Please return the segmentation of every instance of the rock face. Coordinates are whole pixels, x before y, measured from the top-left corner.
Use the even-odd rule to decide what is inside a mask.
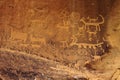
[[[4,0],[2,1],[1,2],[1,31],[1,37],[1,43],[5,41],[9,41],[8,44],[9,46],[11,42],[15,42],[11,44],[11,45],[17,42],[19,42],[23,45],[24,43],[24,46],[29,44],[30,45],[36,46],[43,45],[51,45],[58,48],[62,47],[63,48],[70,48],[76,46],[78,47],[76,48],[84,48],[89,51],[93,53],[92,55],[101,55],[105,52],[104,45],[105,47],[104,34],[105,18],[105,14],[99,12],[98,10],[102,8],[101,5],[98,5],[99,1],[95,0],[90,1],[88,0],[87,1],[81,0],[82,1],[76,0],[68,0],[64,1],[58,0],[59,1],[53,0],[44,0],[40,1],[36,0],[27,0],[25,3],[24,0],[18,1],[20,0],[14,0],[10,1]],[[2,29],[3,27],[4,25],[4,29]],[[0,44],[4,46],[6,45]],[[104,9],[107,10],[107,9],[108,8]]]
[[[119,7],[120,1],[118,0],[64,0],[66,1],[60,0],[7,0],[0,0],[0,48],[3,48],[15,51],[27,53],[33,56],[41,57],[45,59],[52,60],[51,64],[46,64],[48,63],[41,65],[46,68],[48,68],[44,65],[49,65],[47,66],[51,67],[53,62],[55,64],[52,65],[58,65],[54,62],[57,62],[65,66],[79,70],[87,64],[88,67],[89,63],[95,62],[95,59],[100,57],[104,54],[109,51],[109,47],[108,44],[109,42],[112,47],[116,48],[118,48],[117,50],[119,50],[119,31]],[[45,72],[43,71],[42,73],[38,72],[38,73],[33,70],[30,72],[29,70],[25,71],[27,66],[32,66],[32,70],[35,66],[32,64],[25,65],[20,65],[18,66],[15,62],[17,62],[16,58],[13,58],[13,62],[10,62],[11,63],[7,66],[1,66],[0,67],[0,74],[4,75],[4,74],[8,73],[8,78],[12,73],[15,80],[17,80],[19,76],[23,78],[24,74],[30,78],[34,80],[36,78],[30,75],[41,75]],[[1,61],[0,59],[1,64],[4,65],[4,58],[2,57],[8,56],[9,51],[4,53],[6,54],[4,56],[1,51],[0,55]],[[30,60],[31,62],[32,60],[35,65],[42,63],[44,61],[38,61],[38,64],[37,62],[31,59],[27,59],[29,64]],[[25,62],[26,61],[20,59],[22,58],[16,55],[11,55],[11,57],[19,57],[18,62],[21,61]],[[46,73],[44,74],[49,75],[50,79],[51,80],[55,74],[51,75]],[[16,67],[11,65],[12,63],[17,65],[20,69],[16,69]],[[42,76],[45,80],[49,80],[47,76]],[[59,74],[62,78],[64,75]],[[51,72],[51,69],[48,69],[49,72]],[[23,59],[27,57],[22,56]],[[7,64],[9,63],[8,59],[8,62],[5,62]],[[70,75],[67,79],[69,80]],[[108,34],[110,35],[108,38]],[[24,67],[20,67],[21,66],[25,66]],[[7,67],[12,66],[9,68]],[[21,69],[23,70],[18,70]],[[57,71],[53,72],[54,73]],[[28,72],[29,74],[26,73]],[[8,80],[11,78],[7,79]]]

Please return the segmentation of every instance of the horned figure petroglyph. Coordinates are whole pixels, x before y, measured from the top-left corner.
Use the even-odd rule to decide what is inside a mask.
[[[105,21],[104,22],[104,17],[102,15],[98,15],[102,18],[102,21],[101,22],[97,22],[97,19],[92,20],[94,19],[90,19],[88,20],[90,21],[86,22],[84,17],[80,19],[80,22],[83,22],[85,26],[85,28],[89,27],[90,26],[94,26],[95,27],[97,31],[101,31],[100,26],[101,23],[102,25]],[[94,21],[95,21],[95,22],[94,23]]]

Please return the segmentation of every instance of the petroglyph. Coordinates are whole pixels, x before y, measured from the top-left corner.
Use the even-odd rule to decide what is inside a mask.
[[[80,19],[80,22],[83,22],[85,26],[87,28],[87,26],[89,27],[89,26],[94,26],[96,28],[96,31],[101,31],[100,25],[103,24],[105,22],[104,17],[102,15],[99,15],[101,17],[102,21],[99,22],[96,21],[96,22],[92,22],[93,21],[92,19],[89,19],[90,21],[86,22],[84,17]],[[91,20],[92,20],[92,21]],[[95,21],[95,20],[94,21]]]
[[[102,47],[100,46],[104,43],[103,42],[95,44],[85,43],[74,43],[76,42],[72,43],[71,42],[70,46],[74,46],[75,45],[79,47],[77,48],[91,48],[96,49],[98,47]]]

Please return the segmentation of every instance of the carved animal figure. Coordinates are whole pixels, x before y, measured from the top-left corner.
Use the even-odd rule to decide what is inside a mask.
[[[80,22],[83,22],[85,26],[85,27],[90,26],[95,26],[97,30],[97,31],[101,31],[100,28],[100,24],[102,24],[106,21],[104,21],[104,17],[102,15],[98,15],[102,18],[102,21],[100,22],[86,22],[84,16],[81,20],[80,18]]]

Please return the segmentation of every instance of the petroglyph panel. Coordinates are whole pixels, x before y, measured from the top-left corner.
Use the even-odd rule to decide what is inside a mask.
[[[96,79],[105,80],[110,80],[110,75],[112,80],[119,80],[120,76],[119,63],[119,39],[120,26],[119,21],[119,8],[120,0],[0,0],[0,57],[0,79],[10,80],[16,78],[15,80],[22,79],[28,79],[27,77],[34,79],[32,80],[42,78],[41,80],[49,80],[47,79],[53,80],[57,76],[58,78],[54,80],[63,79],[63,75],[65,77],[69,74],[77,80],[79,80],[78,74],[80,74],[80,78],[82,73],[88,77],[79,79],[92,80],[98,80]],[[65,80],[71,80],[66,78],[65,78]],[[62,74],[65,72],[66,75]]]
[[[6,48],[14,50],[26,52],[32,54],[56,61],[70,65],[69,62],[73,61],[73,64],[80,60],[84,60],[82,64],[83,66],[85,61],[91,59],[91,56],[100,55],[100,56],[104,54],[106,50],[107,44],[106,39],[104,35],[103,30],[105,30],[105,18],[103,13],[97,12],[96,12],[98,7],[97,2],[98,1],[88,1],[88,3],[85,2],[87,1],[81,0],[82,1],[76,0],[68,0],[64,1],[60,0],[25,0],[27,1],[21,0],[12,0],[11,2],[1,1],[0,4],[6,5],[4,6],[0,5],[1,16],[0,19],[0,47],[2,48]],[[87,59],[80,59],[81,54],[84,57]],[[69,52],[70,53],[74,56],[71,60]],[[87,7],[92,7],[92,11]],[[86,54],[88,57],[86,58]]]

